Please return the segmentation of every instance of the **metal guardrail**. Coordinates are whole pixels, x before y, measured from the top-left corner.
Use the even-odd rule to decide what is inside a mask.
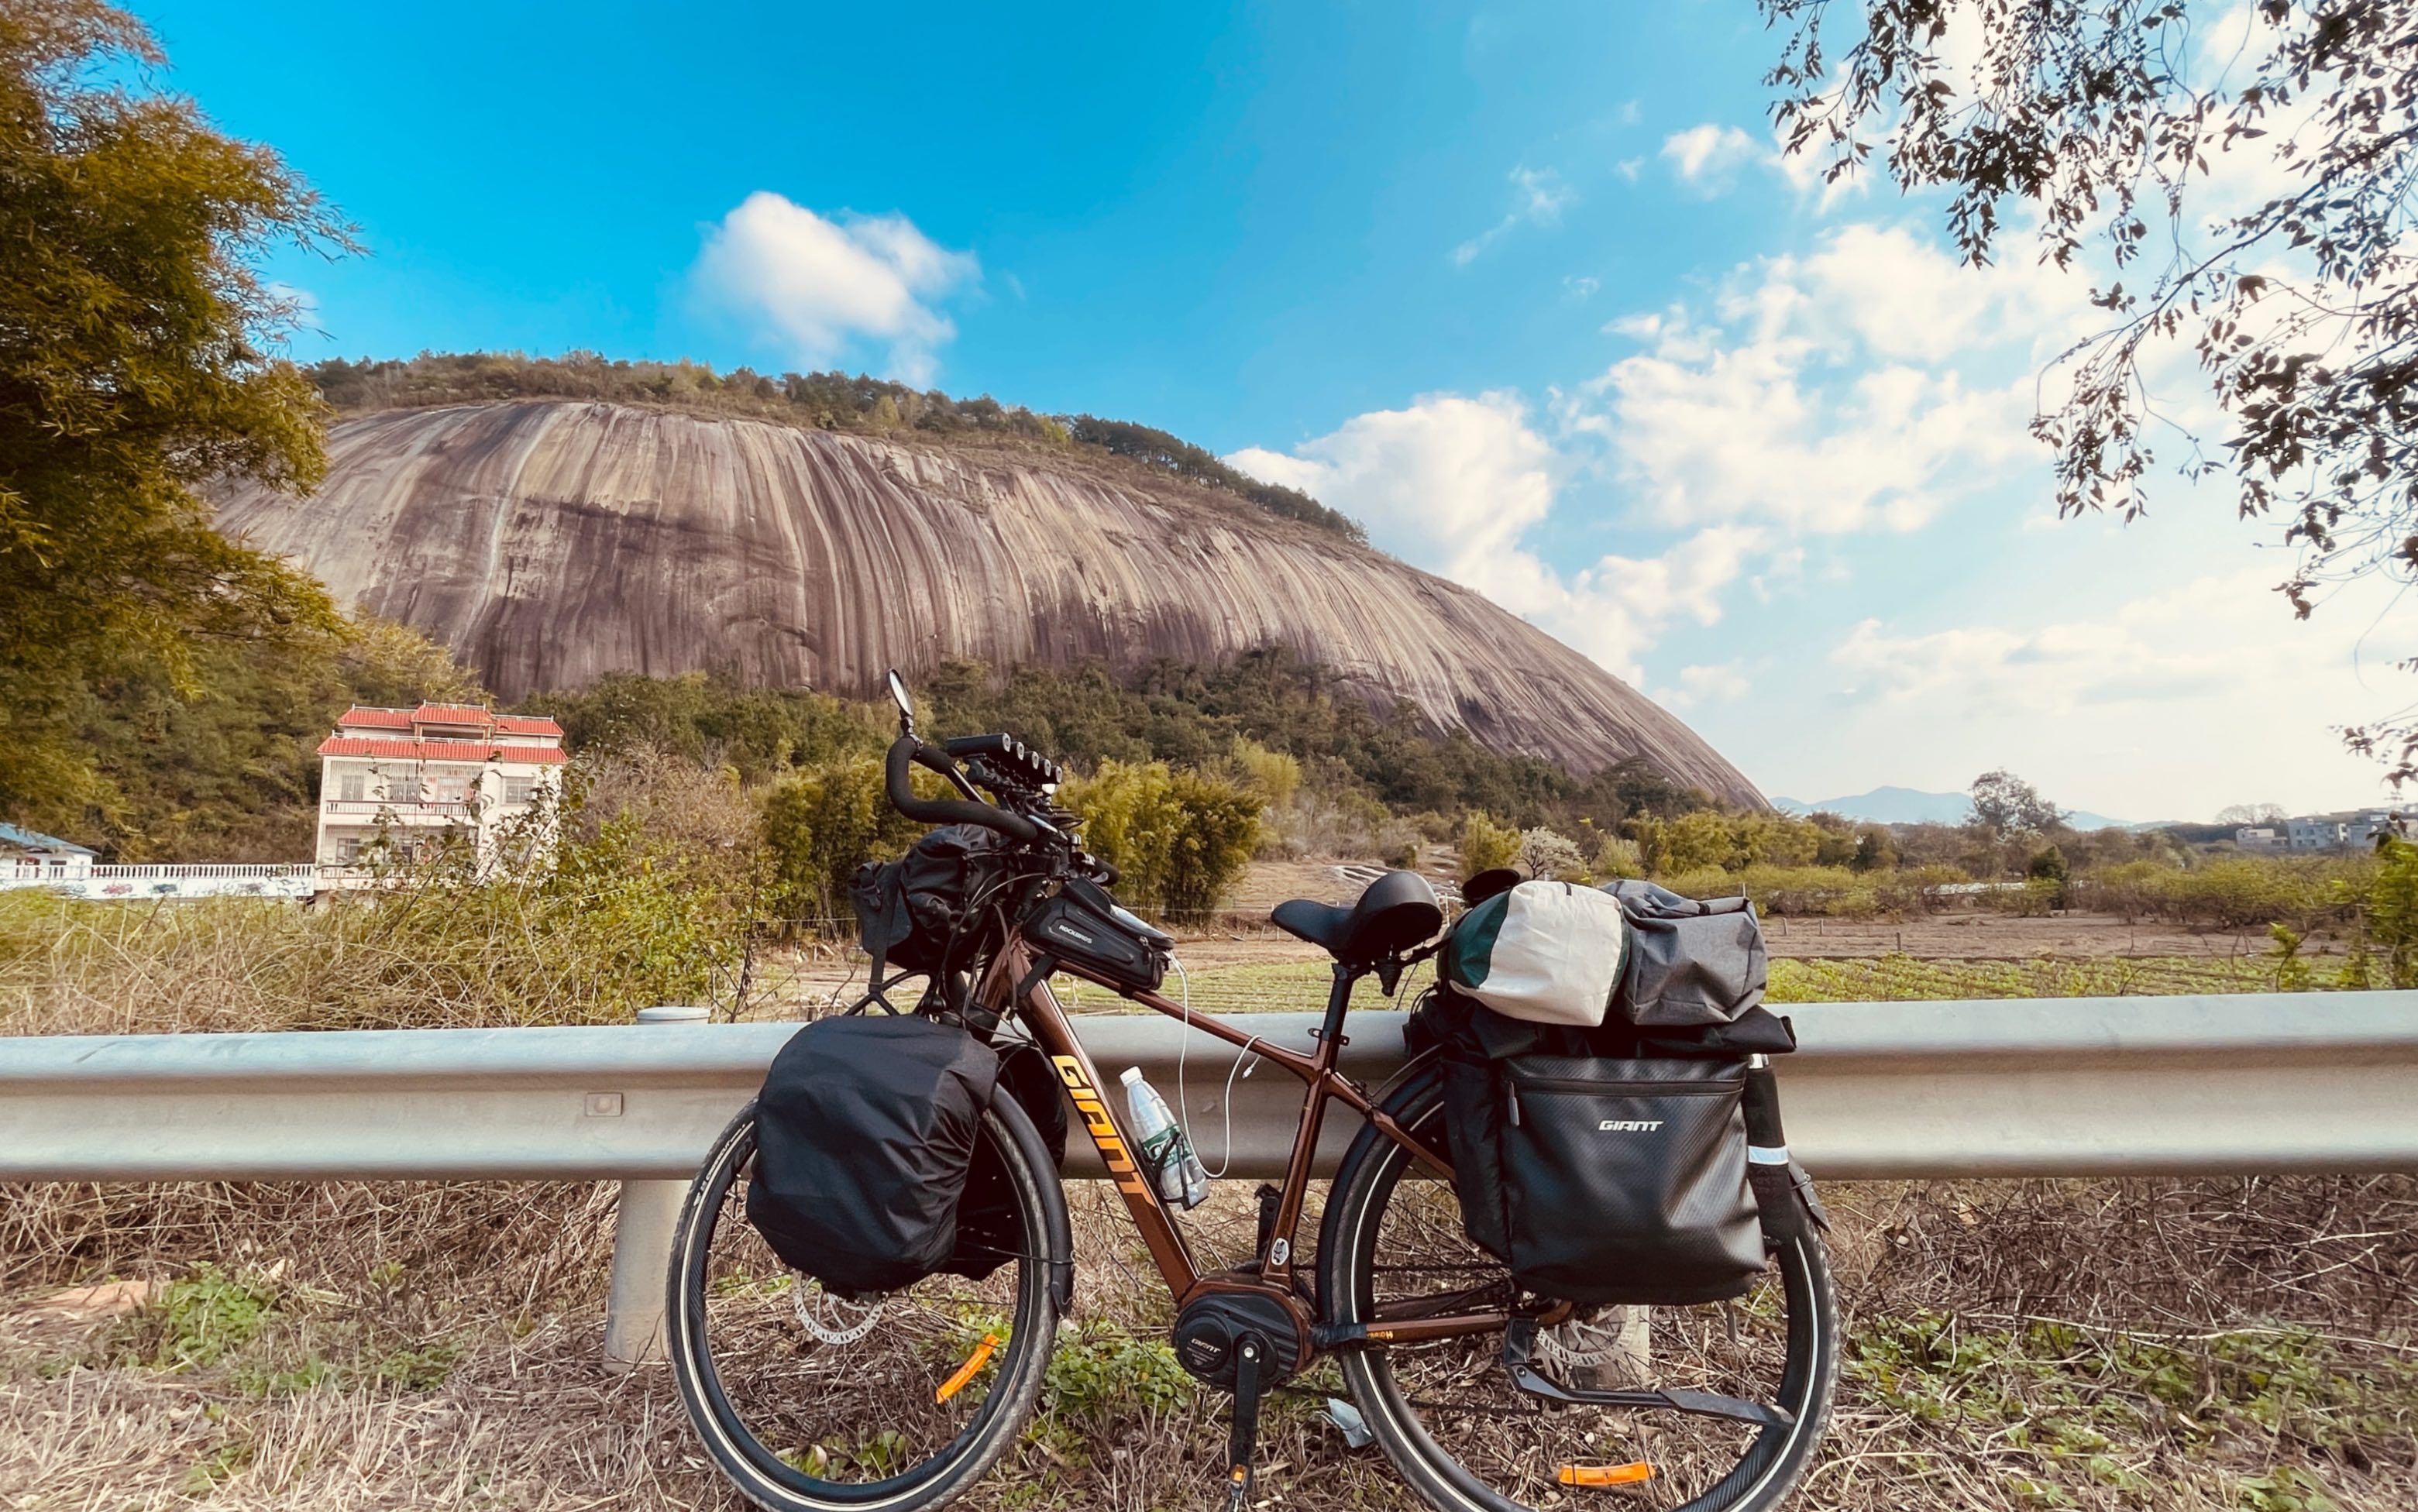
[[[617,1179],[626,1183],[608,1336],[616,1358],[636,1359],[655,1334],[672,1210],[708,1143],[752,1092],[794,1025],[682,1023],[637,1033],[615,1027],[0,1039],[0,1180]],[[1822,1178],[2418,1170],[2418,992],[1793,1005],[1802,1048],[1778,1061],[1792,1148]],[[1079,1016],[1077,1031],[1106,1077],[1137,1063],[1173,1103],[1180,1094],[1197,1144],[1213,1167],[1227,1153],[1229,1046],[1154,1015]],[[1292,1138],[1300,1083],[1265,1065],[1233,1083],[1230,1176],[1274,1175]],[[1370,1010],[1347,1021],[1346,1073],[1378,1084],[1400,1067],[1402,1014]],[[1315,1014],[1263,1014],[1248,1020],[1272,1042],[1307,1049]],[[1336,1107],[1321,1140],[1330,1171],[1359,1121]],[[1069,1174],[1098,1174],[1092,1151],[1070,1140]]]

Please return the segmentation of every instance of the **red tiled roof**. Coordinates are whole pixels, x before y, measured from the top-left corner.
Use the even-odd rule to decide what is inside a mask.
[[[355,706],[338,718],[338,728],[368,728],[409,730],[421,724],[484,725],[503,733],[562,736],[562,728],[552,717],[496,714],[487,709],[472,706],[424,704],[414,710]]]
[[[318,755],[366,756],[413,760],[436,760],[485,762],[489,760],[559,765],[567,761],[567,754],[558,747],[466,741],[387,740],[340,736],[328,737],[317,749]]]

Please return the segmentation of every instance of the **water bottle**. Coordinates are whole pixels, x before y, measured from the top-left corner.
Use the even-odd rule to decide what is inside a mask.
[[[1187,1210],[1199,1205],[1207,1197],[1209,1178],[1160,1094],[1143,1077],[1139,1066],[1125,1069],[1120,1078],[1127,1091],[1130,1116],[1140,1159],[1152,1176],[1163,1199]]]

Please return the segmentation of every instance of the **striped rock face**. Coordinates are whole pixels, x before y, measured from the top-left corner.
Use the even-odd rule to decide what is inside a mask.
[[[611,671],[731,670],[747,680],[872,696],[889,665],[916,676],[950,657],[998,664],[1212,661],[1261,646],[1284,646],[1376,704],[1401,699],[1494,749],[1539,755],[1583,773],[1634,756],[1725,800],[1761,804],[1753,786],[1684,725],[1570,649],[1466,589],[1221,493],[1104,465],[1079,452],[879,439],[611,404],[528,401],[369,414],[334,425],[328,482],[307,500],[240,490],[221,500],[221,524],[262,548],[295,558],[326,580],[337,599],[414,626],[451,646],[504,698],[583,684]]]

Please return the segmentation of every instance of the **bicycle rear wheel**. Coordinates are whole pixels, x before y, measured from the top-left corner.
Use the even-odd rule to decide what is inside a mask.
[[[984,1279],[938,1274],[899,1291],[860,1300],[838,1297],[784,1266],[747,1222],[743,1201],[757,1147],[752,1105],[718,1138],[691,1189],[675,1233],[666,1315],[671,1361],[682,1399],[708,1452],[751,1501],[774,1512],[897,1512],[943,1505],[987,1471],[1027,1425],[1042,1387],[1059,1315],[1051,1282],[1072,1263],[1065,1212],[1056,1172],[1028,1118],[1011,1097],[1000,1095],[983,1120],[977,1159],[998,1159],[1015,1194],[1020,1234],[1016,1252]]]
[[[1838,1322],[1827,1256],[1817,1237],[1777,1245],[1765,1273],[1749,1294],[1725,1304],[1645,1310],[1590,1309],[1538,1335],[1537,1367],[1566,1387],[1696,1391],[1780,1410],[1765,1424],[1651,1408],[1555,1403],[1518,1388],[1505,1368],[1501,1334],[1347,1352],[1340,1365],[1361,1413],[1398,1469],[1427,1502],[1446,1512],[1513,1512],[1585,1504],[1668,1512],[1764,1512],[1782,1502],[1804,1473],[1829,1415],[1838,1367]],[[1383,1326],[1385,1320],[1513,1306],[1521,1294],[1505,1266],[1466,1240],[1452,1187],[1427,1176],[1398,1143],[1366,1130],[1339,1171],[1324,1227],[1320,1265],[1330,1321]],[[1386,1110],[1431,1149],[1445,1149],[1440,1073],[1414,1077],[1386,1103]]]

